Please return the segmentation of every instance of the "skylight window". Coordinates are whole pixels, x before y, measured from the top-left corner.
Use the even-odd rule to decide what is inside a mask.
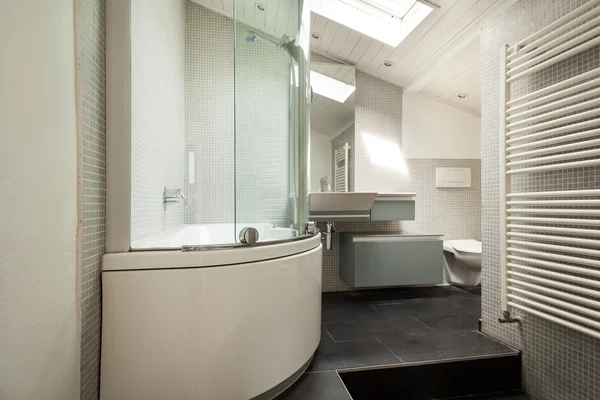
[[[316,13],[356,31],[389,45],[395,47],[428,16],[433,9],[430,5],[414,0],[311,0],[311,10]]]
[[[314,71],[310,71],[310,82],[314,92],[318,94],[334,100],[343,104],[347,99],[355,90],[355,86],[338,80]]]

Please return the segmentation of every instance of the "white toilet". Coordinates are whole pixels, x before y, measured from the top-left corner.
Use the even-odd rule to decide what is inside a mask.
[[[464,240],[446,240],[443,242],[444,258],[444,266],[448,282],[455,285],[465,287],[474,287],[479,285],[481,276],[481,258],[482,246],[480,241],[469,239]]]

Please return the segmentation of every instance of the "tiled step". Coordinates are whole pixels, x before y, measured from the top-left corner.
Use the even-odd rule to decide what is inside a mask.
[[[450,360],[424,363],[408,363],[393,367],[374,369],[338,371],[342,381],[353,400],[385,400],[389,399],[420,400],[441,399],[508,391],[521,389],[521,358],[519,354],[510,354],[483,358]]]

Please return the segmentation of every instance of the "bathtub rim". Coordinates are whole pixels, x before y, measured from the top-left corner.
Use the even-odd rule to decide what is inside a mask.
[[[218,248],[218,247],[205,250],[184,251],[180,249],[148,250],[132,250],[127,252],[105,253],[102,257],[102,272],[137,270],[162,269],[196,268],[215,267],[256,262],[280,258],[309,251],[321,245],[321,236],[319,231],[311,236],[281,241],[261,243],[257,245]]]

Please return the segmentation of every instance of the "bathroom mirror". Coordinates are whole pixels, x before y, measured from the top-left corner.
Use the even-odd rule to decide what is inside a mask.
[[[311,69],[310,76],[313,93],[311,108],[310,154],[310,192],[321,192],[321,178],[327,177],[327,181],[332,191],[353,191],[353,157],[355,106],[355,66],[331,62],[311,62]],[[336,164],[336,153],[339,149],[338,155]]]

